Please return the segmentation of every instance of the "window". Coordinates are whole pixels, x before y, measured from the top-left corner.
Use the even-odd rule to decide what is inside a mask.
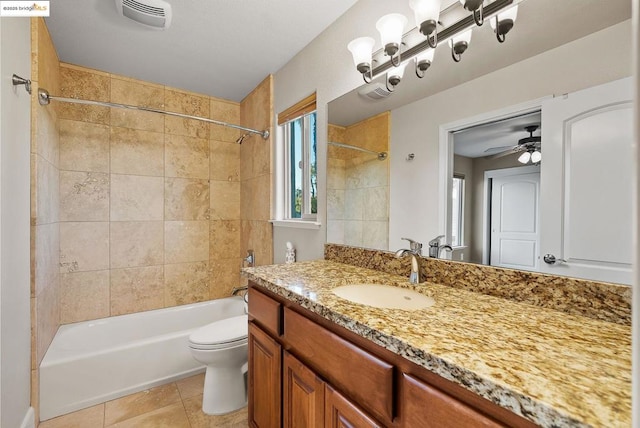
[[[463,175],[454,174],[452,190],[452,238],[451,245],[455,247],[464,245],[463,241],[464,225],[464,207],[465,185],[465,180]]]
[[[309,225],[315,222],[317,213],[317,171],[316,142],[316,94],[313,93],[278,114],[278,125],[282,126],[283,143],[281,159],[282,175],[279,175],[281,180],[278,189],[282,189],[277,198],[279,202],[278,207],[279,212],[278,217],[284,220],[310,220],[306,222],[294,222],[296,226]]]
[[[317,172],[316,149],[316,114],[313,112],[285,123],[286,163],[286,217],[290,219],[315,219],[317,212]]]

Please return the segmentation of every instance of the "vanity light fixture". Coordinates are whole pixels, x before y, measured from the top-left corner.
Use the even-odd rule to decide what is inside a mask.
[[[465,52],[469,45],[471,38],[472,30],[470,29],[462,33],[449,39],[449,45],[450,43],[452,57],[455,62],[460,62],[461,58],[461,55]]]
[[[517,5],[509,9],[504,12],[496,14],[494,18],[490,19],[490,24],[492,28],[496,34],[497,40],[502,44],[505,40],[505,35],[513,28],[517,15],[518,7]]]
[[[347,46],[353,57],[354,64],[366,83],[371,83],[374,78],[386,73],[385,82],[388,87],[394,88],[402,78],[402,72],[391,70],[400,66],[403,61],[413,60],[416,75],[420,78],[424,77],[426,70],[433,64],[434,50],[440,43],[448,41],[454,61],[458,63],[469,45],[473,28],[482,25],[484,18],[489,19],[499,41],[504,42],[506,33],[513,28],[517,12],[517,4],[524,0],[459,0],[462,7],[474,13],[449,24],[450,20],[442,18],[448,25],[443,28],[440,15],[455,16],[451,7],[440,13],[443,0],[409,0],[409,5],[414,13],[416,26],[403,35],[408,18],[396,13],[385,15],[377,21],[376,27],[380,33],[382,48],[372,53],[375,42],[371,37],[362,37],[352,40]],[[458,1],[451,5],[454,9]]]
[[[397,13],[391,13],[380,18],[376,23],[376,27],[380,34],[381,40],[384,47],[385,54],[389,56],[393,66],[398,67],[400,64],[400,46],[402,42],[402,37],[404,33],[404,29],[407,23],[407,18],[401,14]]]
[[[398,66],[391,69],[387,74],[387,90],[392,92],[402,79],[407,62],[403,62]],[[391,87],[388,86],[391,85]]]
[[[439,19],[441,4],[441,0],[410,0],[409,3],[410,8],[414,11],[414,15],[417,27],[423,35],[427,37],[428,44],[431,48],[435,48],[437,45],[437,36],[436,27]]]
[[[482,26],[484,22],[483,11],[484,7],[483,6],[483,0],[460,0],[460,2],[465,9],[471,11],[473,14],[473,18],[475,22],[478,26]]]
[[[419,54],[415,57],[415,70],[417,77],[422,78],[424,77],[426,70],[430,67],[434,57],[435,51],[434,49],[429,49]]]
[[[373,47],[375,42],[373,38],[369,37],[360,37],[351,41],[347,46],[352,55],[356,68],[363,76],[366,83],[370,83],[372,79],[372,55]]]

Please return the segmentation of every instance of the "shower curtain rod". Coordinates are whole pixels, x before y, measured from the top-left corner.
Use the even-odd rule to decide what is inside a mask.
[[[267,139],[270,135],[268,130],[261,131],[221,121],[190,115],[161,110],[148,107],[135,106],[117,103],[69,98],[50,95],[46,89],[38,89],[38,100],[41,105],[48,105],[51,100],[70,103],[92,105],[143,111],[162,114],[205,122],[228,127],[244,131],[255,134],[261,135],[263,139]],[[240,145],[244,139],[248,134],[245,134],[235,141]]]
[[[343,148],[374,154],[377,156],[378,160],[385,160],[387,157],[387,152],[378,152],[347,144],[343,143],[329,141],[328,144]]]

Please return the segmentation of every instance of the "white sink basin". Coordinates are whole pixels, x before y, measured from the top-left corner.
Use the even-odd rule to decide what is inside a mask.
[[[375,284],[354,284],[336,287],[331,291],[337,296],[352,302],[379,308],[413,310],[423,309],[432,306],[435,302],[433,298],[424,295],[412,290],[400,287]]]

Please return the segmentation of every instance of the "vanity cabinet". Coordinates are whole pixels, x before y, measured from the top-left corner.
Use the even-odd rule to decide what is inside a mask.
[[[434,427],[441,428],[458,428],[534,427],[534,424],[427,370],[320,316],[251,282],[249,287],[249,426],[260,428],[348,427],[353,428],[383,427],[398,428]]]

